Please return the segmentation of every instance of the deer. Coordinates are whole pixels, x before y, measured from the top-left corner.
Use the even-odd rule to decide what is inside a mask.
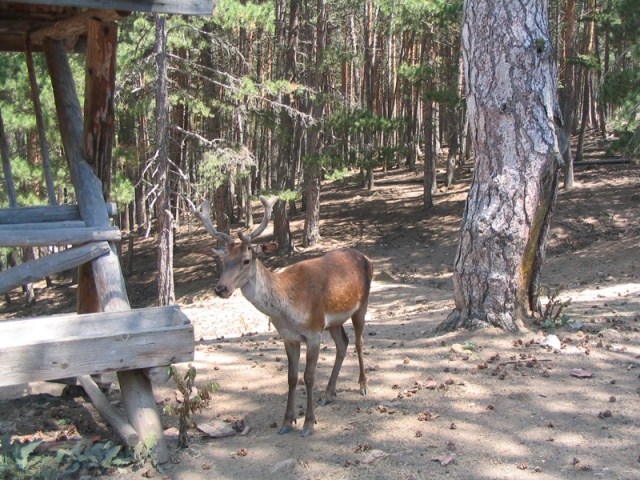
[[[306,437],[314,433],[316,422],[313,397],[314,378],[319,356],[323,331],[327,330],[335,343],[336,349],[335,360],[328,384],[322,396],[321,405],[326,407],[336,396],[336,383],[350,341],[343,326],[351,318],[355,334],[355,344],[359,365],[359,386],[361,395],[368,395],[368,386],[363,357],[363,332],[373,273],[373,263],[363,254],[353,249],[340,249],[317,258],[300,261],[278,272],[272,272],[258,259],[258,255],[276,252],[278,246],[274,242],[251,245],[265,230],[278,197],[267,199],[260,195],[260,200],[264,207],[264,214],[261,224],[251,233],[238,232],[240,243],[224,232],[217,231],[211,220],[209,202],[205,200],[196,214],[212,237],[226,243],[224,247],[213,248],[213,255],[222,261],[222,272],[214,290],[216,296],[227,299],[239,288],[246,299],[270,319],[283,341],[288,361],[288,394],[283,424],[277,433],[284,434],[291,432],[296,421],[295,408],[295,396],[298,380],[301,344],[306,343],[306,363],[303,377],[307,395],[305,417],[301,436]]]

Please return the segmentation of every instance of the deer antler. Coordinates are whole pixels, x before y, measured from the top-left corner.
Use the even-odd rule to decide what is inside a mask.
[[[201,221],[210,235],[216,238],[224,241],[228,244],[233,244],[234,240],[228,235],[226,233],[217,231],[212,222],[210,216],[210,202],[206,199],[201,206],[201,211],[193,210],[196,215]]]
[[[257,238],[266,228],[270,220],[273,207],[278,200],[278,197],[272,197],[267,200],[264,196],[260,196],[260,200],[264,207],[265,211],[263,219],[261,223],[256,230],[248,235],[243,234],[242,232],[238,232],[239,237],[243,243],[251,243],[253,239]]]

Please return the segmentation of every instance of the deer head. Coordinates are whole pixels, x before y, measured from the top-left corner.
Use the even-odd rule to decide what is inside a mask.
[[[261,223],[254,231],[246,235],[241,231],[237,232],[241,243],[235,242],[230,236],[222,232],[217,231],[210,218],[210,201],[203,202],[201,210],[195,212],[211,236],[226,243],[225,247],[212,248],[213,255],[221,259],[223,266],[223,272],[214,290],[219,297],[226,298],[230,297],[235,290],[245,285],[255,274],[255,255],[262,253],[271,253],[277,249],[277,245],[273,243],[251,246],[252,242],[264,232],[270,220],[273,208],[279,197],[273,197],[267,200],[264,196],[260,196],[260,200],[264,207],[265,213]]]

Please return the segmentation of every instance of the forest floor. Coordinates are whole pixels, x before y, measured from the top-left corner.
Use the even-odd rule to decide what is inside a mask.
[[[369,395],[360,396],[357,379],[357,359],[351,346],[338,382],[338,397],[333,404],[315,409],[318,422],[314,436],[300,438],[301,417],[295,432],[278,436],[287,397],[286,359],[283,344],[266,319],[237,292],[227,301],[214,297],[215,267],[210,259],[198,252],[211,241],[198,225],[182,226],[174,253],[177,302],[196,327],[196,385],[216,382],[221,386],[209,406],[194,417],[200,427],[230,426],[247,434],[214,439],[194,428],[190,432],[190,448],[178,450],[175,435],[169,440],[172,459],[160,473],[146,467],[111,471],[113,478],[222,479],[499,479],[640,479],[640,168],[629,164],[575,168],[576,187],[570,191],[560,190],[542,282],[570,303],[564,312],[567,325],[550,328],[532,324],[515,336],[492,330],[435,335],[435,329],[453,309],[452,268],[458,242],[459,228],[470,177],[464,174],[451,190],[441,189],[435,197],[436,206],[427,212],[422,209],[422,174],[398,170],[376,173],[376,188],[367,192],[348,182],[324,184],[322,200],[322,243],[311,249],[298,248],[290,257],[265,259],[274,268],[349,245],[371,258],[376,269],[365,331],[365,358],[369,379]],[[0,431],[23,439],[85,437],[116,438],[90,403],[80,395],[61,395],[58,384],[31,384],[0,391]],[[133,307],[143,307],[155,304],[155,242],[150,238],[135,244],[134,271],[127,281]],[[26,310],[16,289],[12,305],[0,307],[2,318],[74,310],[74,296],[66,283],[47,289],[37,283],[38,304]],[[327,334],[317,370],[315,395],[319,398],[331,371],[335,348]],[[177,400],[172,382],[154,386],[159,408]],[[562,347],[553,351],[540,346],[548,333],[558,336]],[[303,217],[297,214],[292,223],[295,240],[300,243]],[[119,393],[115,379],[108,397],[118,407]],[[176,417],[162,415],[166,427],[178,427]],[[306,394],[302,384],[296,395],[301,411]],[[351,324],[346,328],[353,342]]]

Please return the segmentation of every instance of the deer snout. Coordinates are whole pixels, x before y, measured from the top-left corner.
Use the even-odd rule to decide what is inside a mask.
[[[214,291],[216,295],[222,298],[227,298],[230,296],[230,292],[228,290],[227,286],[219,284],[215,286]]]

